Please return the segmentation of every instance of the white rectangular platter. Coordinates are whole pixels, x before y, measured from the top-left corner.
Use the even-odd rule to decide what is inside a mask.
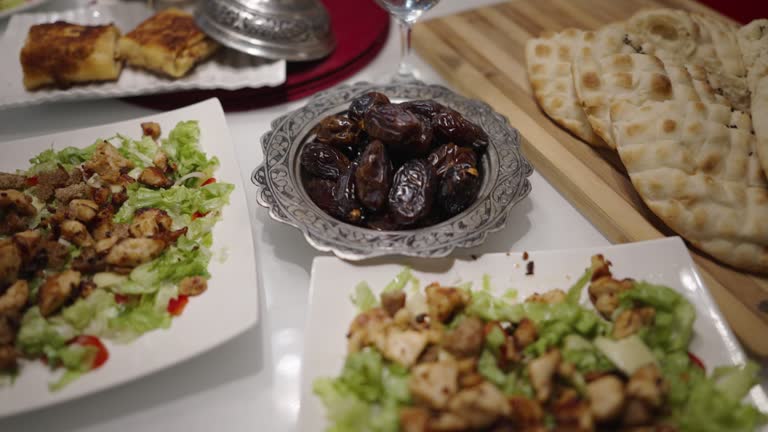
[[[709,371],[717,366],[743,363],[747,358],[696,271],[684,243],[677,237],[646,242],[602,247],[555,251],[531,252],[527,261],[522,258],[522,252],[483,255],[477,259],[454,259],[383,261],[368,261],[367,265],[355,264],[328,257],[318,257],[313,261],[310,298],[310,310],[306,329],[302,376],[299,430],[306,432],[325,430],[326,424],[324,410],[319,400],[312,392],[312,383],[317,377],[337,376],[341,370],[346,354],[346,335],[350,323],[358,311],[349,299],[359,281],[367,281],[376,295],[402,270],[403,265],[410,265],[423,287],[432,282],[449,285],[472,281],[474,288],[479,288],[484,274],[490,275],[493,292],[499,296],[511,288],[517,290],[520,302],[534,292],[542,292],[556,288],[567,289],[581,276],[590,263],[590,256],[600,253],[613,263],[612,271],[617,278],[627,277],[667,285],[680,292],[695,306],[697,313],[691,351],[704,361]],[[748,398],[762,410],[768,412],[768,399],[762,387],[754,387]],[[526,262],[534,261],[534,275],[526,275]],[[588,301],[586,289],[581,300],[585,305]]]
[[[286,61],[275,61],[255,57],[229,49],[222,48],[213,58],[197,66],[188,76],[175,80],[168,79],[143,70],[124,67],[118,80],[114,82],[94,83],[73,86],[66,89],[48,88],[29,91],[23,86],[21,65],[18,59],[31,25],[61,20],[82,25],[92,25],[114,23],[124,35],[145,19],[152,15],[153,11],[147,7],[145,2],[120,3],[107,6],[101,5],[59,12],[44,12],[13,15],[0,42],[0,51],[6,55],[0,66],[0,108],[5,108],[37,104],[56,101],[92,99],[131,96],[198,89],[219,89],[234,90],[247,87],[276,86],[282,84],[286,77]]]
[[[200,145],[209,156],[216,155],[220,161],[220,166],[215,175],[218,181],[231,183],[236,186],[230,197],[230,204],[224,207],[221,220],[214,228],[213,256],[209,265],[210,278],[207,292],[198,297],[192,298],[181,316],[174,318],[170,329],[150,332],[128,344],[106,344],[111,357],[102,367],[85,375],[58,392],[50,393],[47,385],[56,377],[40,362],[25,362],[14,384],[0,387],[0,417],[18,413],[72,399],[127,382],[183,361],[215,347],[245,331],[258,321],[258,291],[256,266],[250,222],[243,184],[233,145],[221,105],[216,98],[177,110],[127,121],[10,142],[0,143],[0,172],[10,172],[27,168],[31,157],[49,148],[59,149],[69,146],[84,147],[90,145],[98,138],[107,138],[119,133],[136,138],[141,136],[140,121],[157,121],[165,137],[179,121],[198,120],[201,132]]]

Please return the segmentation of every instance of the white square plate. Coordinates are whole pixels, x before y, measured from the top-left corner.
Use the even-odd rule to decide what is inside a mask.
[[[27,168],[31,157],[51,147],[58,149],[69,146],[86,147],[97,139],[110,137],[118,133],[137,138],[141,135],[140,121],[157,121],[165,137],[180,120],[198,120],[201,132],[200,145],[209,156],[218,156],[221,165],[215,175],[217,180],[234,184],[235,188],[230,197],[230,204],[223,209],[222,219],[214,228],[213,256],[209,265],[211,276],[208,290],[203,294],[190,300],[182,315],[173,319],[171,328],[148,333],[129,344],[106,344],[111,356],[106,364],[57,392],[49,393],[48,384],[56,377],[40,362],[23,363],[23,368],[14,384],[0,388],[0,417],[45,406],[79,397],[123,383],[173,365],[215,347],[241,333],[258,321],[258,289],[250,222],[243,185],[230,134],[218,99],[209,100],[177,110],[127,121],[10,142],[0,143],[0,171],[9,172]]]
[[[612,272],[619,278],[629,277],[669,286],[682,293],[696,307],[697,313],[691,351],[703,360],[709,372],[716,366],[743,363],[747,358],[697,273],[683,242],[678,237],[624,245],[557,251],[529,252],[529,260],[534,262],[534,275],[526,276],[526,264],[521,253],[483,255],[476,260],[446,259],[433,260],[373,261],[366,265],[349,263],[330,257],[318,257],[313,261],[310,300],[310,310],[306,328],[302,378],[299,430],[306,432],[324,430],[326,424],[324,408],[319,400],[312,392],[312,382],[318,377],[338,375],[343,365],[346,352],[346,334],[349,324],[356,314],[356,310],[350,300],[355,285],[364,280],[368,282],[376,294],[407,264],[411,266],[422,287],[434,281],[449,285],[471,280],[478,289],[484,274],[489,274],[494,292],[499,295],[511,288],[518,290],[518,297],[521,301],[531,294],[556,288],[567,289],[580,277],[588,266],[592,255],[601,253],[613,263]],[[762,388],[755,387],[748,398],[763,411],[768,413],[768,400]],[[589,303],[585,289],[581,301]]]
[[[223,48],[210,59],[197,66],[188,76],[175,80],[162,77],[149,72],[124,66],[118,81],[75,85],[68,89],[46,88],[30,91],[23,86],[22,79],[23,74],[19,60],[19,54],[25,42],[29,29],[32,25],[60,20],[83,25],[92,25],[114,23],[124,35],[152,14],[153,10],[147,7],[146,2],[120,3],[113,5],[101,5],[59,12],[46,12],[17,14],[12,17],[0,42],[0,52],[7,54],[6,60],[0,63],[0,108],[23,106],[55,101],[91,99],[130,96],[195,89],[220,89],[233,90],[248,87],[273,86],[282,84],[286,77],[286,62],[281,60],[277,61],[255,57],[229,49]]]

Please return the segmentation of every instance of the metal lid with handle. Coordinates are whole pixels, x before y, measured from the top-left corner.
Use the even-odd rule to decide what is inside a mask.
[[[305,61],[318,59],[326,56],[335,48],[336,42],[331,30],[329,14],[320,0],[200,0],[195,11],[195,19],[198,25],[204,32],[224,45],[236,50],[260,57],[293,61]]]

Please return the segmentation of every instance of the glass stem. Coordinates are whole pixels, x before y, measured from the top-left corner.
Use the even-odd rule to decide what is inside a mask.
[[[402,19],[398,19],[401,38],[401,57],[398,70],[398,75],[403,76],[411,75],[411,70],[409,65],[411,53],[411,34],[412,26],[411,22]]]

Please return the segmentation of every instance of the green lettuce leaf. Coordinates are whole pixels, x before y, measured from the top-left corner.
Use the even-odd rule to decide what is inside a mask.
[[[66,345],[66,342],[77,334],[76,330],[71,326],[65,323],[53,323],[48,321],[41,315],[38,307],[35,306],[27,310],[22,319],[21,327],[17,337],[17,346],[26,354],[33,357],[43,355],[55,357],[58,350]]]
[[[406,265],[401,272],[390,282],[387,284],[383,290],[383,292],[402,291],[410,280],[413,278],[411,268]]]
[[[410,403],[410,395],[407,385],[407,371],[403,368],[385,364],[380,353],[372,349],[366,349],[348,356],[340,376],[336,379],[326,378],[317,379],[313,384],[313,389],[325,406],[330,425],[327,430],[342,432],[396,432],[399,427],[398,407]]]
[[[79,331],[85,330],[98,315],[105,316],[109,314],[109,309],[112,308],[116,313],[116,304],[114,300],[114,296],[108,291],[96,289],[91,295],[84,299],[79,299],[72,305],[66,308],[61,312],[61,316],[66,322]],[[88,332],[91,333],[99,333],[97,332]]]
[[[373,308],[378,307],[379,303],[377,297],[373,293],[367,282],[363,281],[356,285],[354,294],[350,298],[353,304],[357,307],[360,312],[364,312]]]
[[[187,121],[178,123],[174,129],[170,132],[167,139],[163,140],[161,147],[168,157],[171,163],[175,164],[177,177],[182,177],[190,173],[198,172],[203,174],[203,178],[190,178],[183,183],[187,186],[196,186],[200,184],[208,178],[212,176],[219,164],[219,160],[215,157],[208,159],[204,152],[200,149],[199,142],[200,131],[197,121]]]
[[[177,298],[177,288],[174,286],[165,286],[154,294],[146,294],[142,295],[140,300],[137,304],[128,306],[117,315],[109,320],[109,329],[112,338],[122,342],[128,342],[145,333],[157,329],[166,329],[170,327],[172,318],[167,311],[168,301],[172,298]]]
[[[592,272],[590,268],[587,268],[584,273],[569,289],[566,297],[566,301],[571,304],[579,304],[583,290],[587,283],[591,280]]]
[[[141,286],[149,288],[153,287],[157,288],[165,283],[177,283],[186,276],[197,276],[210,277],[207,268],[211,255],[210,251],[206,248],[199,247],[186,250],[176,246],[172,246],[157,258],[149,262],[142,264],[131,271],[129,279]]]
[[[136,167],[143,168],[153,165],[153,159],[159,150],[158,146],[152,138],[148,136],[144,136],[138,140],[134,140],[128,137],[118,134],[117,137],[120,141],[120,145],[116,146],[121,154],[128,159],[133,162]]]
[[[32,174],[39,173],[55,169],[58,165],[62,165],[69,172],[73,167],[81,164],[90,159],[95,151],[96,143],[84,148],[67,147],[59,151],[51,149],[46,150],[29,160],[32,165],[28,171]]]
[[[693,334],[693,326],[696,316],[695,309],[682,295],[670,288],[645,282],[636,282],[633,288],[620,294],[619,298],[623,307],[629,307],[633,304],[647,305],[655,308],[656,312],[653,325],[649,328],[642,329],[640,333],[641,338],[652,348],[667,352],[686,351]]]
[[[156,190],[144,187],[139,187],[134,190],[128,190],[128,199],[114,217],[114,222],[125,223],[131,220],[136,210],[146,207],[156,208],[166,210],[175,221],[181,217],[186,216],[185,222],[196,212],[203,214],[218,210],[229,202],[229,196],[234,189],[234,185],[226,183],[214,183],[198,188],[190,188],[183,186],[175,186],[168,189],[160,189]]]

